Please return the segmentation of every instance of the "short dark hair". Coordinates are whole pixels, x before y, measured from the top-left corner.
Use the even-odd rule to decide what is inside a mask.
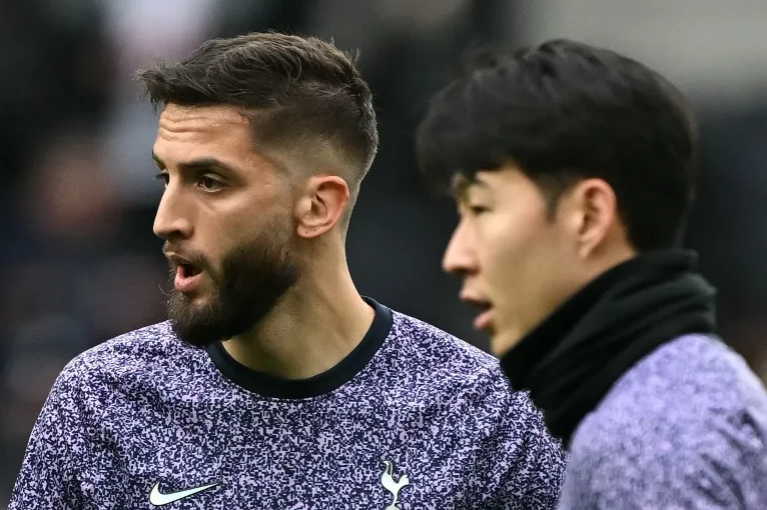
[[[155,67],[139,71],[138,76],[153,104],[165,106],[170,103],[186,106],[232,105],[241,108],[251,118],[255,143],[266,148],[295,148],[311,159],[316,156],[314,149],[329,148],[343,163],[354,201],[360,183],[372,164],[379,143],[371,92],[355,65],[356,57],[343,52],[330,43],[317,38],[270,32],[249,34],[227,39],[215,39],[205,42],[188,57],[177,63],[160,62]]]
[[[457,174],[472,179],[478,170],[494,170],[508,163],[514,164],[541,189],[552,214],[562,193],[583,178],[601,178],[613,188],[617,198],[619,216],[627,229],[629,241],[639,251],[667,248],[680,242],[692,202],[697,144],[697,129],[693,115],[682,94],[669,81],[640,63],[611,51],[567,40],[546,41],[537,47],[498,53],[486,50],[476,56],[468,73],[452,82],[434,97],[417,133],[417,150],[420,167],[430,181],[445,187]]]

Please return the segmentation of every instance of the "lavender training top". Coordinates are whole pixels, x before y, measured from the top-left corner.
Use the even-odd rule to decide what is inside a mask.
[[[351,355],[330,371],[304,381],[286,381],[250,371],[232,359],[219,343],[204,351],[179,342],[166,322],[135,331],[97,346],[71,361],[57,380],[35,426],[9,509],[146,509],[166,506],[170,509],[306,510],[339,508],[360,510],[555,509],[566,459],[559,442],[552,439],[526,393],[512,393],[496,359],[433,327],[370,301],[377,313],[371,330]]]
[[[767,510],[767,394],[763,385],[750,370],[742,358],[715,338],[689,334],[655,350],[620,378],[596,409],[582,421],[575,433],[570,448],[570,458],[559,508],[563,510],[590,509],[633,510],[720,509]]]

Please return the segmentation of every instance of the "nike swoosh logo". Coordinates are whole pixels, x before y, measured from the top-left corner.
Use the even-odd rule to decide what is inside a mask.
[[[160,484],[159,481],[152,489],[150,496],[150,503],[155,506],[161,506],[169,504],[191,496],[219,485],[219,483],[215,483],[202,486],[178,492],[166,494],[161,493],[159,488]]]

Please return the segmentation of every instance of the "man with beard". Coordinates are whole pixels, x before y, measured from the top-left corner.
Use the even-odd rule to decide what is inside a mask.
[[[345,262],[344,240],[352,206],[377,148],[377,133],[370,91],[349,58],[327,42],[271,33],[208,41],[181,63],[160,65],[139,74],[153,102],[163,107],[153,157],[165,187],[154,225],[172,269],[174,290],[169,301],[169,320],[108,341],[74,359],[58,378],[34,429],[10,508],[15,509],[94,508],[259,509],[554,508],[565,464],[560,443],[550,437],[526,394],[511,392],[495,359],[433,327],[358,295]]]
[[[526,389],[543,412],[551,432],[563,440],[570,453],[560,509],[767,509],[767,393],[745,362],[716,336],[714,290],[696,270],[696,254],[679,248],[694,189],[694,164],[697,142],[692,115],[681,93],[661,76],[637,62],[607,50],[560,39],[514,53],[481,54],[478,65],[443,89],[434,99],[418,133],[418,154],[424,171],[454,191],[461,217],[444,257],[444,269],[463,278],[462,298],[481,308],[474,327],[490,332],[492,347],[515,388]]]

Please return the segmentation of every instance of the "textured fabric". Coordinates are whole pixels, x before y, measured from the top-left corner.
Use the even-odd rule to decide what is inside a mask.
[[[587,509],[632,510],[720,509],[767,510],[767,394],[761,383],[738,355],[716,339],[703,336],[685,336],[657,349],[625,374],[615,385],[598,407],[580,425],[573,438],[565,484],[559,508],[563,510]]]
[[[166,322],[115,338],[75,358],[60,375],[36,424],[13,495],[10,509],[151,509],[150,492],[168,495],[210,484],[218,484],[166,506],[173,509],[301,510],[338,508],[359,510],[532,509],[555,508],[565,466],[562,446],[549,435],[525,392],[512,392],[495,359],[433,327],[395,312],[392,327],[384,343],[368,364],[347,383],[326,395],[294,400],[267,398],[239,387],[221,374],[205,351],[186,346],[173,336]]]
[[[695,269],[697,258],[695,252],[680,250],[659,250],[641,254],[606,271],[577,292],[523,339],[502,358],[501,364],[514,387],[529,390],[534,403],[543,411],[548,429],[568,447],[572,434],[586,415],[595,409],[616,381],[641,359],[661,345],[685,334],[715,334],[715,290]]]

